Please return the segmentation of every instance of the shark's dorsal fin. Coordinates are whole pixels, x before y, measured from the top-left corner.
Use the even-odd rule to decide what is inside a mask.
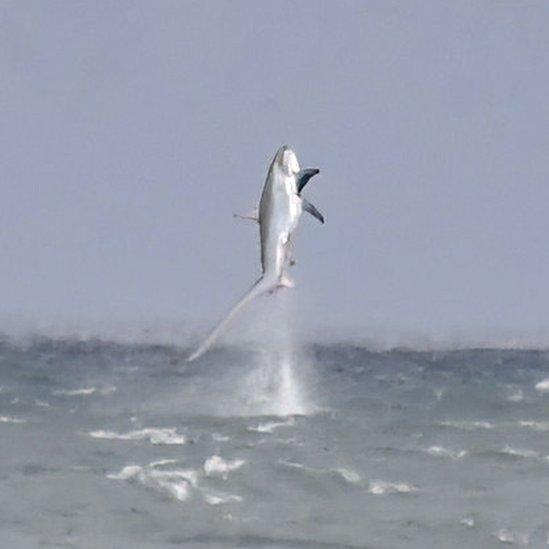
[[[297,194],[300,195],[301,191],[312,177],[318,174],[320,170],[315,168],[307,168],[301,170],[296,174]]]
[[[324,223],[324,218],[322,214],[309,202],[306,199],[302,198],[302,209],[309,213],[317,219],[322,223]]]

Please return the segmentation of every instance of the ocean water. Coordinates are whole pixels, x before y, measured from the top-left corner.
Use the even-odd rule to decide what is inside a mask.
[[[18,548],[37,547],[340,548],[440,548],[541,547],[549,545],[549,353],[533,350],[373,351],[350,344],[268,345],[248,350],[219,346],[194,364],[185,361],[190,349],[163,345],[125,344],[96,340],[35,338],[19,344],[6,338],[0,342],[0,547]]]

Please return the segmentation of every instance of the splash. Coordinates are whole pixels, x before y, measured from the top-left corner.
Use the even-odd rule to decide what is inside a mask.
[[[266,327],[258,337],[256,344],[259,350],[257,356],[257,364],[251,373],[245,378],[243,388],[250,413],[255,414],[281,416],[306,415],[310,410],[304,390],[305,366],[306,362],[295,340],[293,323],[294,318],[292,292],[280,291],[272,301],[273,305],[262,320],[261,324]]]
[[[305,414],[307,411],[302,394],[302,390],[294,372],[294,363],[293,356],[289,352],[280,359],[278,387],[278,393],[275,398],[274,405],[276,415],[282,415]]]

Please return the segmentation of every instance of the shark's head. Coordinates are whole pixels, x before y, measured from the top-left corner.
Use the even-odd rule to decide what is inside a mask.
[[[288,176],[292,176],[296,174],[300,171],[300,167],[298,162],[297,157],[293,150],[287,145],[283,145],[278,151],[276,157],[276,162],[279,168]]]

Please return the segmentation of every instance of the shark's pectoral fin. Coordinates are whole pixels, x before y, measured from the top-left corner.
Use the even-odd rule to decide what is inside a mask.
[[[306,199],[302,198],[302,209],[309,213],[317,219],[322,223],[324,223],[324,218],[322,214],[309,202]]]
[[[299,195],[305,186],[312,177],[318,174],[320,170],[315,168],[308,168],[299,171],[296,176],[297,190],[297,194]]]
[[[234,218],[253,221],[259,223],[259,220],[258,215],[256,211],[254,211],[247,214],[243,215],[235,213],[233,215]]]

